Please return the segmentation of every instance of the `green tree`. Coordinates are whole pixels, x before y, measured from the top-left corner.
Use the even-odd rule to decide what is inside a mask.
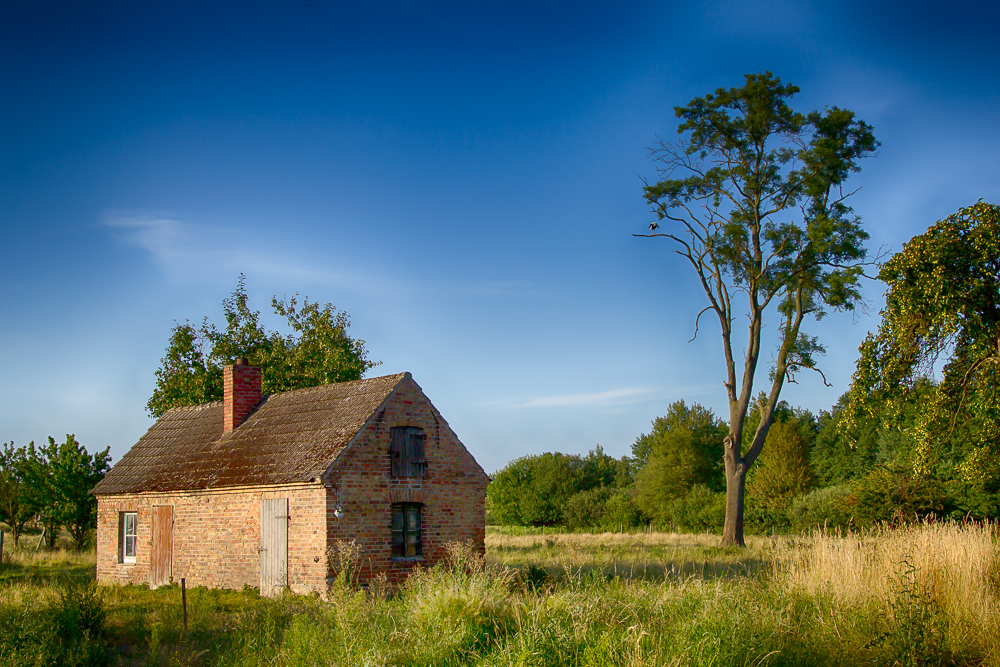
[[[698,404],[687,405],[681,400],[671,404],[666,415],[655,419],[649,434],[642,434],[632,446],[633,461],[637,468],[634,485],[635,503],[646,514],[666,526],[673,501],[687,494],[692,486],[700,484],[717,491],[725,484],[719,453],[721,442],[727,431],[725,426],[711,411]]]
[[[729,405],[729,431],[724,440],[724,462],[727,485],[723,545],[743,545],[743,518],[746,475],[762,451],[783,386],[802,369],[817,370],[814,357],[824,350],[816,338],[802,330],[807,317],[821,318],[827,309],[850,310],[861,298],[858,286],[868,236],[850,207],[843,187],[851,172],[859,171],[858,160],[873,153],[878,145],[870,126],[856,118],[853,112],[835,107],[803,114],[793,111],[787,101],[800,90],[769,73],[746,75],[744,87],[719,90],[675,109],[683,139],[677,144],[660,143],[653,153],[663,179],[644,188],[645,198],[667,229],[637,236],[664,237],[675,242],[675,251],[692,265],[709,303],[695,320],[696,335],[701,313],[714,312],[720,322],[727,373],[725,384]],[[778,342],[761,419],[747,448],[743,449],[745,419],[755,393],[765,317],[776,308]],[[747,337],[739,377],[734,346],[734,321],[741,310],[748,319]],[[733,303],[735,298],[746,298],[745,311]]]
[[[849,404],[849,393],[844,393],[830,411],[821,411],[818,418],[818,430],[812,449],[810,458],[813,475],[822,486],[840,485],[862,475],[873,467],[877,461],[878,424],[876,419],[868,419],[852,438],[840,427]]]
[[[954,478],[994,493],[1000,482],[1000,283],[1000,206],[980,202],[932,225],[924,234],[914,237],[882,267],[879,276],[888,286],[880,327],[863,342],[850,396],[850,408],[845,428],[855,431],[865,419],[879,418],[911,439],[915,450],[911,468],[918,475],[934,475],[944,479]],[[940,382],[930,382],[936,364],[942,361]],[[907,416],[915,410],[917,414],[909,426]],[[922,400],[914,401],[914,394],[923,391]]]
[[[580,493],[613,486],[628,476],[623,471],[625,464],[605,454],[599,444],[584,457],[575,454],[549,453],[519,457],[493,475],[487,493],[492,520],[500,524],[546,526],[567,524],[586,525],[590,517],[600,516],[602,511],[600,507],[611,495],[593,494],[580,496],[574,500],[572,510],[567,509],[572,499]]]
[[[361,379],[366,371],[376,366],[377,362],[369,361],[364,341],[352,338],[346,333],[351,324],[348,315],[328,303],[322,306],[304,299],[300,306],[297,294],[286,301],[272,297],[272,308],[276,314],[285,318],[291,331],[288,335],[267,331],[260,322],[260,312],[249,309],[244,278],[242,274],[233,293],[222,302],[227,327],[221,331],[205,317],[197,328],[188,321],[176,325],[172,331],[166,352],[156,373],[157,383],[146,409],[156,418],[171,408],[220,400],[223,396],[223,367],[242,357],[262,368],[262,392],[271,393],[331,383]]]
[[[775,422],[769,431],[766,446],[748,480],[747,485],[751,495],[760,500],[761,504],[770,507],[786,509],[790,506],[794,498],[809,491],[814,483],[809,464],[809,447],[810,443],[799,424],[794,420]]]
[[[15,546],[23,532],[24,527],[38,512],[37,501],[38,497],[29,487],[25,475],[26,450],[23,446],[17,449],[12,442],[3,444],[3,448],[0,452],[0,521],[7,523],[11,530]]]
[[[96,527],[97,499],[89,493],[109,470],[111,458],[108,448],[91,456],[72,434],[67,434],[65,442],[56,443],[53,437],[48,437],[48,444],[40,447],[30,443],[25,458],[26,479],[36,495],[35,503],[44,528],[47,546],[51,549],[54,545],[59,529],[63,527],[69,532],[76,550],[81,550],[85,547],[89,531]]]

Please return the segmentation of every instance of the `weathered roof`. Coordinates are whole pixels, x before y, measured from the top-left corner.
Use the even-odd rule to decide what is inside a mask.
[[[290,391],[265,397],[254,412],[234,431],[223,433],[223,402],[173,409],[164,414],[93,490],[94,495],[307,482],[320,476],[407,374],[393,375]]]

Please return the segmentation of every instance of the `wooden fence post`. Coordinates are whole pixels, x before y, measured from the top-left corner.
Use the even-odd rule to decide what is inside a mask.
[[[188,630],[188,618],[186,600],[186,585],[185,578],[182,577],[181,580],[182,600],[183,614],[183,620],[184,630],[186,634]]]

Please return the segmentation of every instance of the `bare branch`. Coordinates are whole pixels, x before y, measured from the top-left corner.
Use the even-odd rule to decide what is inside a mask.
[[[708,311],[713,309],[712,306],[708,306],[698,313],[695,324],[695,330],[694,334],[690,340],[689,338],[689,343],[694,341],[698,335],[699,325],[701,315]]]

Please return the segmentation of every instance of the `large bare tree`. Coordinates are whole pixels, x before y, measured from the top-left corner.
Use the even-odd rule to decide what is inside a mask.
[[[861,158],[873,154],[879,145],[869,125],[856,118],[853,112],[835,107],[803,114],[793,111],[787,101],[800,89],[767,72],[746,75],[743,87],[718,90],[675,109],[682,138],[676,142],[658,141],[652,152],[662,180],[644,187],[645,197],[658,219],[643,236],[669,238],[697,275],[709,303],[695,319],[695,336],[702,314],[714,312],[720,322],[727,375],[725,385],[729,402],[729,431],[723,443],[727,493],[722,545],[744,545],[743,520],[746,476],[764,446],[782,388],[802,369],[817,370],[815,356],[825,351],[816,338],[802,331],[807,318],[821,319],[827,309],[850,310],[862,300],[858,284],[865,264],[867,235],[846,200],[852,193],[843,186]],[[761,340],[765,318],[778,318],[779,341],[768,376],[770,388],[755,398],[755,384],[762,355]],[[734,320],[741,313],[746,315],[748,328],[744,358],[738,360],[734,352]],[[761,419],[752,437],[744,438],[744,425],[752,401],[759,401]]]

